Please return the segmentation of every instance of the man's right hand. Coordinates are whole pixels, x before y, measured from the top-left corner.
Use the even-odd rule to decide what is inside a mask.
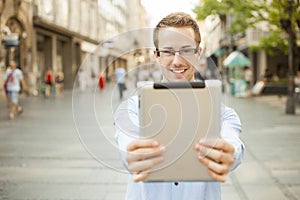
[[[135,140],[130,143],[127,147],[127,153],[126,160],[128,164],[128,168],[129,170],[133,175],[133,180],[136,182],[142,181],[146,179],[151,171],[152,167],[162,162],[164,159],[163,155],[165,151],[166,150],[164,146],[158,145],[160,144],[156,141],[151,139],[147,140]]]

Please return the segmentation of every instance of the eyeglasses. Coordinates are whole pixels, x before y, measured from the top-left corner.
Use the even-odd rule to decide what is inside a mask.
[[[176,52],[178,52],[180,56],[186,57],[196,54],[198,52],[198,48],[189,48],[189,49],[173,50],[160,50],[156,49],[157,53],[157,56],[167,57],[171,57],[175,56]]]

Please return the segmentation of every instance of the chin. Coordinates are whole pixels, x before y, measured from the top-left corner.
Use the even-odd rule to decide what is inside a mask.
[[[174,77],[167,77],[166,80],[168,80],[170,82],[181,82],[188,81],[190,80],[185,77],[176,77],[172,76]]]

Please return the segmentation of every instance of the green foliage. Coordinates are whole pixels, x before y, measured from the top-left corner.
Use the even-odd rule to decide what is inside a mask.
[[[240,34],[245,32],[249,28],[258,29],[257,24],[264,23],[266,27],[269,31],[269,35],[264,37],[260,38],[260,44],[257,46],[251,46],[250,49],[254,50],[263,49],[272,54],[279,51],[283,53],[287,54],[287,37],[284,37],[284,31],[281,26],[280,19],[285,18],[289,18],[287,10],[283,9],[288,6],[288,2],[284,0],[275,0],[271,1],[265,0],[203,0],[201,5],[196,7],[194,11],[197,15],[197,20],[204,20],[207,16],[212,15],[220,16],[222,19],[226,15],[230,15],[231,19],[230,26],[228,31],[232,34]],[[292,19],[294,24],[296,24],[295,19],[300,17],[300,10],[299,6],[295,2]]]
[[[197,6],[194,10],[194,11],[197,15],[197,19],[202,20],[204,20],[207,16],[212,15],[222,15],[226,14],[225,11],[228,10],[228,5],[220,3],[216,0],[203,0],[203,2],[202,6]]]
[[[288,53],[288,44],[287,40],[283,39],[282,36],[282,32],[279,30],[275,31],[272,31],[268,36],[262,37],[261,36],[259,45],[253,46],[255,45],[250,45],[250,50],[255,51],[262,50],[260,49],[266,50],[269,55],[275,55],[279,53],[289,54]]]

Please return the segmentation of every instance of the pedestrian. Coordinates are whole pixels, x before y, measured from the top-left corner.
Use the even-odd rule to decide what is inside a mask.
[[[4,87],[3,85],[4,89],[5,95],[8,108],[10,108],[11,104],[10,99],[8,94],[7,83],[8,85],[9,76],[4,82]],[[10,66],[9,64],[6,70],[8,71],[8,70],[12,68]],[[10,75],[12,75],[11,73]]]
[[[97,86],[99,80],[98,80],[95,72],[93,70],[91,73],[91,78],[88,80],[90,81],[89,85],[92,89],[94,91]]]
[[[228,173],[234,169],[241,163],[244,152],[244,146],[239,137],[241,130],[241,126],[239,118],[235,111],[226,106],[222,106],[222,120],[221,137],[214,146],[200,142],[195,145],[195,159],[198,159],[200,165],[202,164],[206,166],[210,175],[216,182],[180,182],[176,184],[169,182],[143,182],[151,172],[151,168],[162,162],[164,156],[164,152],[168,151],[165,146],[161,146],[158,141],[151,139],[138,139],[139,132],[127,124],[139,124],[138,98],[132,97],[124,103],[120,105],[115,114],[116,140],[121,152],[125,152],[122,161],[132,175],[128,183],[126,199],[135,200],[146,199],[150,200],[165,199],[221,199],[221,189],[220,182],[226,181]],[[161,20],[157,25],[154,31],[155,57],[163,69],[163,81],[194,81],[195,67],[199,60],[201,53],[200,40],[201,42],[200,32],[197,23],[192,17],[187,14],[179,12],[180,13],[172,13]],[[209,153],[200,158],[196,155],[204,155],[204,148],[208,149]],[[133,138],[128,137],[132,134]]]
[[[6,71],[4,78],[7,83],[7,92],[10,103],[10,106],[9,119],[13,120],[15,117],[15,113],[20,114],[24,111],[22,107],[19,103],[19,93],[21,89],[21,85],[23,91],[27,92],[27,88],[26,84],[24,80],[23,74],[21,70],[17,68],[17,65],[15,61],[10,61],[9,63],[9,67]]]
[[[87,82],[87,76],[84,70],[82,69],[80,69],[78,73],[78,82],[80,91],[83,92],[86,90]]]
[[[101,91],[103,91],[105,86],[105,78],[103,74],[101,76],[100,74],[99,83],[99,87]]]
[[[159,66],[154,66],[156,65],[153,66],[154,70],[152,72],[152,77],[154,82],[161,82],[162,78],[162,72]]]
[[[246,81],[247,89],[246,88],[247,92],[247,96],[250,96],[251,94],[251,84],[253,80],[253,74],[251,69],[249,68],[251,67],[246,66],[243,68],[244,76],[244,80]]]
[[[249,89],[251,84],[251,83],[253,79],[253,74],[251,69],[249,68],[251,67],[246,66],[243,68],[244,74],[244,79],[246,82]]]
[[[149,81],[150,73],[148,69],[148,66],[147,65],[143,65],[143,67],[142,65],[139,71],[138,77],[138,81]]]
[[[300,102],[300,70],[298,71],[297,72],[295,78],[294,76],[295,91],[296,99],[299,104]]]
[[[59,95],[63,92],[64,84],[64,75],[62,71],[58,71],[55,77],[55,84],[56,90],[56,94]]]
[[[115,69],[115,78],[118,85],[119,93],[120,100],[124,99],[123,98],[123,94],[124,90],[128,89],[126,87],[125,81],[126,73],[126,72],[124,68],[120,66]]]
[[[296,87],[300,88],[300,70],[298,71],[297,72],[295,78],[294,76],[294,81],[295,87]]]
[[[53,85],[54,87],[53,82],[53,73],[51,67],[49,67],[46,72],[45,77],[45,82],[46,86],[45,91],[45,95],[46,97],[50,96],[52,89]]]
[[[272,78],[273,75],[269,68],[265,69],[265,71],[263,75],[262,81],[266,82],[270,82]]]

